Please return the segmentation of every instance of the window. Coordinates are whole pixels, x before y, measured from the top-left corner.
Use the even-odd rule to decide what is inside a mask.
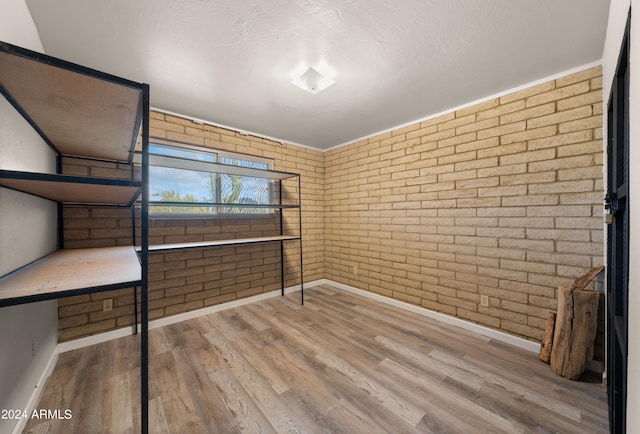
[[[237,215],[267,215],[273,211],[267,206],[272,200],[272,190],[268,179],[235,174],[219,173],[222,165],[227,165],[258,169],[270,169],[271,161],[262,158],[180,145],[157,141],[150,144],[149,184],[150,194],[150,212],[152,216],[183,217],[199,217]]]

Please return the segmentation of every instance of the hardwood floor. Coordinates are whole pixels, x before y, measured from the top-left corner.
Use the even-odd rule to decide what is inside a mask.
[[[157,433],[473,433],[480,432],[591,433],[608,432],[606,393],[598,380],[573,382],[557,376],[533,354],[436,321],[327,286],[317,286],[305,291],[305,305],[300,307],[298,294],[279,297],[164,327],[150,331],[150,432]],[[24,433],[133,433],[139,430],[139,369],[137,337],[132,336],[61,354],[55,369],[42,394],[37,409],[71,409],[73,417],[68,420],[30,420]]]

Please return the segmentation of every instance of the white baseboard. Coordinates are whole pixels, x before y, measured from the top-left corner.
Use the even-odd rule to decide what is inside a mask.
[[[271,298],[276,297],[281,295],[281,290],[275,290],[269,292],[208,307],[153,320],[149,322],[149,329],[153,329],[214,313]],[[58,344],[57,349],[58,354],[131,335],[134,329],[133,325],[128,327],[65,342]],[[302,290],[300,285],[296,285],[291,287],[285,288],[285,295]],[[315,282],[305,283],[305,288],[315,286]],[[138,324],[138,330],[140,330],[140,324]]]
[[[329,280],[324,279],[313,283],[316,285],[321,284],[325,284],[353,293],[401,308],[439,321],[448,324],[468,330],[501,342],[515,346],[531,352],[538,353],[540,349],[540,343],[527,340],[510,334],[486,327],[458,318],[437,312],[431,310],[367,291]],[[586,364],[586,370],[600,374],[604,374],[604,364],[602,361],[592,360]]]
[[[327,279],[320,279],[315,281],[305,283],[304,288],[310,288],[320,285],[326,285],[390,305],[454,326],[461,328],[534,353],[539,353],[540,344],[516,336],[431,310],[347,285]],[[191,319],[275,297],[281,294],[280,289],[269,292],[205,308],[154,320],[149,322],[149,328],[152,329]],[[46,380],[57,359],[57,354],[130,335],[134,327],[129,327],[58,344],[51,367],[47,366],[48,372],[42,376]],[[597,372],[602,372],[602,362],[590,361],[587,369]],[[300,285],[285,288],[286,295],[301,290]]]
[[[336,288],[378,301],[421,315],[434,319],[443,323],[455,326],[496,340],[505,343],[521,348],[528,351],[538,353],[540,348],[540,344],[493,329],[476,324],[471,322],[434,311],[374,293],[329,280],[325,279],[321,282]]]
[[[29,415],[33,412],[43,390],[46,382],[56,366],[59,354],[57,346],[56,346],[48,360],[44,370],[42,372],[24,408],[25,412]],[[28,422],[29,418],[20,418],[12,430],[12,434],[17,434],[22,433],[27,422]]]

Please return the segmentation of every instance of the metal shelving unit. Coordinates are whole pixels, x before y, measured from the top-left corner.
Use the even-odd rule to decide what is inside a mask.
[[[62,219],[59,211],[59,250],[0,278],[0,307],[138,286],[141,291],[141,432],[148,433],[148,197],[149,85],[138,83],[5,43],[0,41],[0,92],[57,154],[57,174],[0,170],[0,186],[45,198],[61,204],[76,204],[132,207],[142,193],[140,247],[136,249],[133,241],[131,246],[87,249],[64,249]],[[134,164],[133,157],[140,134],[142,146],[142,180],[120,180],[62,175],[61,170],[63,157]]]
[[[286,242],[299,241],[299,251],[301,299],[301,304],[304,304],[304,282],[302,244],[301,182],[300,174],[291,172],[251,168],[226,164],[207,162],[198,162],[198,170],[224,175],[239,176],[265,179],[276,183],[277,203],[261,204],[229,203],[152,201],[150,205],[196,207],[245,208],[257,208],[278,209],[280,233],[276,235],[248,238],[236,238],[206,241],[153,245],[149,246],[149,252],[163,252],[183,249],[200,248],[274,242],[280,243],[281,289],[281,294],[284,295],[285,285],[284,256],[284,247]],[[298,210],[298,233],[293,235],[284,234],[284,222],[283,213],[287,210]],[[283,204],[283,181],[294,179],[297,187],[297,200],[295,204]],[[165,165],[169,167],[175,167],[176,157],[151,156],[154,165]],[[188,163],[193,167],[193,162]]]

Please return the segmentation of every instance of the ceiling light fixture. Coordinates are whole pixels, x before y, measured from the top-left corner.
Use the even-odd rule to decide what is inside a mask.
[[[306,91],[316,94],[326,89],[335,83],[334,79],[325,76],[312,67],[308,67],[305,72],[291,80],[291,83]]]

